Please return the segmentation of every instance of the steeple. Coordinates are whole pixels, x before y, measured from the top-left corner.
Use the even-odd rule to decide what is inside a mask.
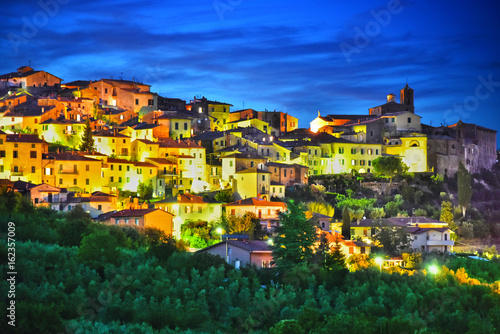
[[[414,105],[414,93],[413,89],[408,86],[408,83],[406,83],[406,85],[400,92],[400,103],[403,104],[408,105],[413,107]]]

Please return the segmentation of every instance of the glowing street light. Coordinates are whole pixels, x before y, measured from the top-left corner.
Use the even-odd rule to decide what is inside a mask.
[[[429,270],[435,277],[438,271],[438,267],[436,265],[432,265],[429,268]]]
[[[223,229],[220,227],[219,226],[216,230],[216,232],[220,235],[220,239],[222,242],[222,239]]]
[[[379,265],[380,269],[380,274],[382,270],[382,266],[383,260],[381,257],[377,257],[376,259],[375,257],[375,263]]]

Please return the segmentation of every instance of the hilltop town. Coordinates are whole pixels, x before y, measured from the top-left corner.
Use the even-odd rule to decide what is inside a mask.
[[[106,223],[159,228],[179,239],[182,224],[189,220],[211,220],[221,216],[222,211],[241,216],[249,211],[254,212],[265,228],[271,228],[277,219],[277,212],[284,210],[283,199],[288,188],[308,184],[311,176],[350,173],[368,175],[373,172],[372,161],[380,157],[399,157],[409,172],[453,177],[461,162],[471,174],[491,168],[496,161],[496,131],[478,125],[459,122],[449,126],[434,127],[421,123],[421,117],[415,113],[414,92],[407,84],[401,90],[399,103],[394,94],[389,94],[383,104],[368,109],[366,114],[320,114],[311,121],[308,129],[298,128],[298,118],[281,111],[233,110],[233,104],[195,97],[188,103],[180,99],[163,97],[151,91],[149,84],[121,79],[81,80],[65,83],[55,75],[23,65],[15,72],[0,75],[0,177],[2,184],[28,195],[35,206],[45,206],[63,212],[70,211],[79,205],[95,219]],[[197,194],[229,190],[235,200],[231,203],[219,202],[212,197]],[[324,231],[331,230],[327,214],[323,219]],[[148,194],[140,200],[134,196],[137,191]],[[438,222],[430,227],[443,227]]]

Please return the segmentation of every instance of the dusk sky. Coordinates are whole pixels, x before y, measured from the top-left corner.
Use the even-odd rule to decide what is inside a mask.
[[[500,130],[500,5],[498,1],[317,1],[266,1],[254,0],[158,1],[110,0],[106,1],[43,0],[39,1],[2,1],[0,46],[3,55],[0,67],[0,74],[11,72],[31,61],[34,70],[45,70],[63,79],[63,83],[75,80],[96,80],[113,77],[140,81],[152,85],[151,90],[163,96],[190,100],[196,95],[233,104],[233,110],[247,108],[285,111],[299,118],[301,127],[308,127],[319,111],[323,114],[367,114],[370,107],[385,103],[386,94],[395,93],[399,103],[399,91],[407,82],[415,91],[415,110],[424,123],[435,125],[455,123],[458,119]]]

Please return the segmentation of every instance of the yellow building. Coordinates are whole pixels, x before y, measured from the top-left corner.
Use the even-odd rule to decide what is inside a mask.
[[[0,179],[20,180],[37,184],[42,183],[42,170],[43,166],[42,159],[42,155],[48,151],[48,146],[46,142],[40,139],[36,135],[20,134],[10,134],[0,131]]]
[[[132,141],[131,146],[131,159],[135,161],[145,161],[146,158],[155,158],[159,157],[159,143],[155,142],[145,139],[137,139]]]
[[[140,229],[151,227],[159,229],[163,231],[168,235],[173,235],[173,214],[157,209],[137,209],[133,210],[124,210],[111,214],[107,224],[115,225],[128,226]]]
[[[372,161],[381,156],[383,152],[382,151],[382,144],[357,143],[348,141],[344,139],[336,139],[329,143],[322,143],[321,146],[323,150],[322,169],[322,174],[329,174],[350,173],[353,169],[360,173],[368,173],[372,172]]]
[[[86,157],[83,155],[73,152],[65,152],[61,153],[45,153],[42,160],[43,172],[42,182],[60,188],[66,188],[70,191],[88,193],[102,190],[103,181],[101,177],[101,171],[102,161]]]
[[[226,123],[222,126],[222,130],[224,131],[241,128],[247,128],[252,127],[257,129],[267,134],[276,133],[278,133],[278,129],[273,128],[266,122],[256,118],[251,118],[253,119],[240,120],[232,122]],[[221,129],[221,127],[218,128]]]
[[[282,202],[273,202],[259,198],[248,198],[233,202],[222,205],[225,210],[225,215],[231,215],[241,217],[248,212],[254,213],[259,219],[278,219],[278,212],[286,212],[286,204]]]
[[[208,107],[208,113],[210,120],[210,127],[211,131],[219,131],[224,128],[229,121],[231,104],[214,101],[207,101]]]
[[[428,171],[427,156],[427,135],[417,133],[413,133],[404,137],[385,139],[385,144],[383,148],[384,154],[400,157],[405,164],[409,167],[409,172],[415,173]]]
[[[186,138],[190,138],[192,133],[191,126],[191,121],[188,117],[175,114],[173,115],[168,114],[164,114],[154,119],[156,124],[165,125],[169,130],[169,137],[174,140]]]
[[[177,196],[154,203],[155,208],[167,211],[175,216],[173,220],[174,224],[174,230],[173,234],[176,238],[180,239],[181,225],[188,220],[193,221],[203,220],[201,221],[211,221],[218,220],[221,216],[221,207],[222,203],[216,201],[212,201],[203,197],[184,193],[179,193]]]
[[[120,134],[122,134],[131,138],[131,141],[138,139],[146,139],[152,141],[157,141],[156,137],[154,135],[154,128],[158,127],[160,125],[156,124],[140,123],[142,124],[135,125],[131,127],[129,126],[120,132]]]
[[[131,138],[125,135],[119,133],[113,132],[104,132],[104,131],[93,135],[96,151],[100,153],[119,158],[126,159],[131,159]]]
[[[79,149],[81,145],[81,138],[84,133],[85,126],[85,122],[80,122],[63,119],[64,120],[56,120],[50,119],[41,123],[40,136],[46,141],[50,143],[58,143],[75,149]]]
[[[271,172],[261,169],[254,167],[239,171],[234,174],[234,178],[232,183],[233,187],[234,196],[244,199],[254,197],[260,197],[264,199],[269,200],[271,195],[270,192],[271,176]]]

